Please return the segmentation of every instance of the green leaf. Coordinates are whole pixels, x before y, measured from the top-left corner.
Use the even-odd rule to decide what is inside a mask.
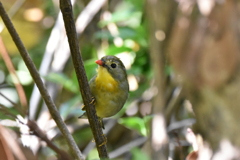
[[[112,23],[121,23],[121,25],[130,26],[135,27],[140,25],[142,14],[142,9],[141,11],[137,9],[136,9],[135,5],[137,4],[133,4],[128,2],[123,1],[122,3],[118,5],[115,12],[113,12],[111,16],[108,20],[102,21],[99,24],[100,27],[104,27],[109,24]]]
[[[60,73],[52,73],[48,74],[46,77],[45,75],[45,79],[51,82],[53,82],[61,85],[66,89],[74,93],[77,93],[78,92],[78,88],[75,84],[73,80],[68,77],[64,74]]]
[[[15,107],[9,108],[5,108],[5,109],[0,107],[0,119],[7,119],[16,120],[14,116],[21,115],[21,113],[19,113],[19,112]]]
[[[114,37],[113,37],[109,31],[99,31],[95,33],[94,36],[95,39],[102,39],[113,40]]]
[[[88,155],[87,160],[98,160],[99,158],[98,152],[96,148],[92,149]]]
[[[119,36],[124,39],[130,38],[129,39],[133,38],[133,40],[136,35],[137,35],[136,30],[133,29],[128,27],[123,27],[119,28]]]
[[[138,148],[134,148],[131,150],[132,156],[133,154],[132,160],[150,160],[150,157],[148,155]]]
[[[123,46],[119,47],[115,46],[116,45],[111,45],[106,51],[107,55],[113,55],[124,52],[128,52],[132,51],[132,49],[128,47]]]
[[[119,121],[118,122],[128,128],[131,129],[135,130],[141,134],[141,135],[146,136],[147,136],[147,129],[145,124],[145,120],[141,118],[137,117],[126,117],[128,118],[123,118],[119,119]]]
[[[145,1],[143,0],[125,0],[125,2],[131,3],[131,4],[135,6],[133,7],[137,10],[142,11],[144,10],[144,5]]]

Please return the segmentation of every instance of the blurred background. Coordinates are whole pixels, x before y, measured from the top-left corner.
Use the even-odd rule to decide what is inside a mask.
[[[137,160],[166,159],[171,160],[220,159],[229,160],[234,159],[240,159],[239,152],[240,140],[237,135],[240,131],[239,123],[240,97],[238,90],[240,86],[239,67],[239,23],[240,5],[238,1],[232,0],[108,0],[73,0],[72,3],[81,52],[88,79],[95,75],[97,66],[94,62],[105,55],[114,55],[120,58],[126,66],[130,88],[129,97],[123,109],[115,116],[104,120],[105,126],[104,134],[107,138],[107,147],[110,159],[123,160]],[[90,160],[99,159],[88,120],[78,119],[83,113],[81,109],[82,101],[72,61],[58,0],[3,0],[1,1],[46,85],[50,94],[82,153]],[[20,55],[1,19],[0,24],[0,141],[0,160],[15,160],[46,160],[65,159],[60,155],[61,151],[56,151],[56,147],[69,153],[67,144],[52,118]]]

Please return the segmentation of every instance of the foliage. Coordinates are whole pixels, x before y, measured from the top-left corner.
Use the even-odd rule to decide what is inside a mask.
[[[111,18],[97,18],[92,21],[80,37],[81,52],[84,59],[84,64],[89,80],[95,73],[96,66],[94,62],[102,54],[118,56],[126,62],[127,72],[135,77],[129,83],[137,86],[130,91],[130,98],[121,114],[126,117],[129,116],[125,112],[133,100],[141,97],[145,89],[147,89],[151,80],[151,72],[149,60],[148,49],[147,34],[145,25],[143,21],[143,9],[144,1],[125,0],[117,3],[113,3],[109,10],[103,10],[98,14],[109,14]],[[25,44],[33,60],[38,68],[44,64],[44,51],[46,53],[48,39],[54,28],[59,10],[54,1],[44,1],[42,2],[26,2],[21,8],[19,5],[18,15],[12,18],[14,24],[18,31],[22,30],[23,26],[28,25],[32,34],[26,34],[20,33],[20,37]],[[76,77],[70,59],[65,64],[64,69],[57,72],[54,71],[52,66],[56,57],[52,57],[53,62],[48,66],[44,66],[49,68],[45,74],[40,71],[49,89],[53,87],[55,100],[61,115],[65,120],[68,125],[78,127],[74,129],[74,135],[75,139],[79,145],[83,149],[90,139],[89,135],[83,134],[85,132],[89,133],[89,127],[84,129],[80,129],[85,122],[76,118],[83,113],[81,110],[82,101],[79,92]],[[34,84],[30,75],[16,49],[12,50],[14,46],[10,39],[6,29],[1,35],[10,55],[21,84],[24,88],[25,93],[29,102],[34,94],[33,89]],[[14,102],[10,103],[0,96],[2,105],[7,107],[8,113],[16,116],[20,114],[25,117],[12,104],[20,105],[20,100],[17,94],[17,90],[13,89],[16,82],[10,75],[9,71],[5,65],[3,59],[0,59],[0,72],[2,73],[1,84],[1,93]],[[134,130],[137,129],[142,134],[146,136],[146,125],[143,120],[137,128],[135,126],[132,121],[141,120],[128,117],[130,118],[124,118],[120,121],[122,125]],[[38,149],[38,154],[41,159],[46,159],[53,156],[53,152],[42,145],[42,149]],[[84,2],[78,0],[74,7],[75,15],[78,16],[84,8]],[[36,121],[40,120],[43,113],[44,106],[41,101],[38,105]],[[53,142],[58,144],[61,148],[66,145],[55,132]],[[9,119],[15,122],[15,118],[7,114],[0,114],[0,119],[3,120]],[[28,14],[31,10],[33,14],[38,13],[39,19],[31,19]],[[11,8],[13,2],[3,1],[3,4]],[[48,134],[51,128],[41,128]],[[39,121],[38,126],[45,125],[48,123]],[[1,108],[1,113],[4,113],[5,108]],[[115,31],[110,27],[115,25]],[[81,134],[81,139],[75,133]],[[133,150],[133,156],[137,151]],[[89,157],[91,160],[91,152],[90,151]],[[134,114],[138,115],[141,113],[137,112]],[[27,30],[22,32],[30,33]],[[91,32],[90,37],[86,38],[89,34]],[[50,122],[51,118],[45,121]],[[119,115],[114,118],[120,117],[120,113]],[[124,127],[122,130],[126,130]]]
[[[107,1],[100,9],[95,5],[93,11],[88,6],[95,1],[89,1],[75,0],[73,6],[81,53],[84,61],[84,66],[89,81],[95,75],[97,66],[94,62],[105,55],[114,55],[119,57],[126,67],[130,86],[129,97],[123,109],[113,117],[104,119],[108,150],[111,159],[119,159],[147,160],[153,157],[151,149],[158,141],[152,141],[152,137],[159,139],[167,133],[169,140],[167,145],[161,148],[168,150],[163,154],[173,159],[184,159],[193,147],[189,144],[191,137],[195,136],[189,127],[195,122],[194,115],[190,101],[183,96],[182,89],[175,81],[182,80],[182,75],[178,75],[169,61],[174,60],[178,61],[182,60],[180,55],[172,58],[168,52],[172,51],[180,44],[185,44],[182,36],[177,36],[173,26],[184,22],[186,17],[176,22],[178,11],[172,8],[167,12],[167,6],[159,6],[163,15],[154,14],[156,21],[150,21],[148,15],[153,8],[145,7],[149,1],[137,0]],[[12,16],[10,17],[45,83],[49,92],[57,107],[60,114],[70,131],[83,154],[90,160],[99,158],[97,150],[93,142],[90,128],[86,119],[77,119],[85,112],[81,110],[83,102],[80,93],[77,79],[69,52],[65,30],[57,1],[41,1],[35,0],[27,1],[22,4],[7,0],[3,0],[3,4]],[[0,56],[0,130],[2,125],[11,131],[11,138],[18,143],[19,149],[26,159],[61,159],[60,153],[65,152],[69,153],[68,145],[50,115],[24,63],[6,29],[0,35],[11,59],[14,69],[9,69],[7,60]],[[42,136],[26,123],[28,119],[34,121],[46,137]],[[177,2],[173,1],[160,1],[164,4],[180,4],[179,8],[183,8],[185,2]],[[156,44],[151,41],[152,36],[157,43],[157,58],[155,59],[152,47]],[[169,43],[175,35],[179,40],[169,49]],[[24,93],[19,93],[18,83],[24,88]],[[151,135],[155,129],[159,129],[159,135]],[[159,118],[154,127],[151,123],[155,118]],[[164,114],[165,123],[161,121],[160,114]],[[78,20],[85,12],[84,18],[79,24]],[[57,146],[61,151],[55,151],[53,145]],[[82,30],[77,27],[83,27],[85,22],[87,27]],[[152,26],[159,27],[155,30],[150,30]],[[160,77],[161,82],[156,81],[156,77]],[[28,104],[24,103],[24,94]],[[5,26],[0,23],[0,29]],[[159,82],[162,86],[157,88]],[[25,149],[19,147],[26,145]],[[28,107],[25,113],[24,107]],[[160,112],[158,108],[164,108]],[[16,72],[17,78],[12,70]]]

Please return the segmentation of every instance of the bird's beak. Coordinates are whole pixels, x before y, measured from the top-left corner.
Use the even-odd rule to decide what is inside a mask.
[[[100,60],[96,60],[95,63],[99,64],[97,65],[103,66],[104,64],[104,62]]]

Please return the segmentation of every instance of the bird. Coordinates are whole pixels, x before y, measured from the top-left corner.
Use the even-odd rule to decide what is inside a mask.
[[[108,55],[103,57],[99,60],[96,60],[95,63],[99,65],[96,71],[97,73],[89,82],[91,93],[93,97],[97,116],[98,116],[100,123],[102,128],[105,129],[103,122],[103,118],[114,116],[116,114],[121,110],[125,103],[128,97],[129,89],[129,85],[128,83],[126,69],[123,63],[118,57]],[[86,112],[79,118],[87,118]],[[83,106],[82,110],[85,110],[85,106]]]

